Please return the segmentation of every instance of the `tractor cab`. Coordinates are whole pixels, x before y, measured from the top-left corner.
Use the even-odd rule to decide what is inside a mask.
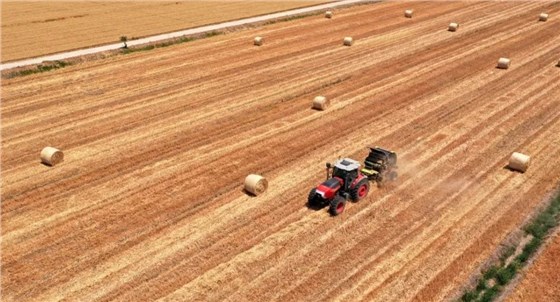
[[[352,183],[358,178],[359,174],[360,163],[352,159],[346,158],[336,162],[333,168],[332,175],[334,177],[341,179],[344,186],[346,191]]]

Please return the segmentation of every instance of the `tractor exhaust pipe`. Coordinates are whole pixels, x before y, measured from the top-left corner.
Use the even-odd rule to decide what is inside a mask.
[[[326,170],[327,178],[326,178],[327,180],[330,179],[330,170],[332,166],[331,163],[327,162],[326,165]]]

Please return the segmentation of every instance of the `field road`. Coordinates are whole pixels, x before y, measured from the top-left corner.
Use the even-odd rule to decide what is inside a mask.
[[[138,39],[127,42],[128,46],[136,46],[185,36],[189,36],[208,32],[217,31],[249,24],[268,21],[300,14],[304,14],[326,9],[349,5],[362,2],[373,2],[373,0],[342,0],[336,2],[301,8],[259,16],[197,27]],[[0,64],[0,71],[3,70],[42,63],[44,61],[50,61],[63,60],[75,57],[94,54],[117,49],[122,48],[123,43],[114,43],[111,44],[76,50],[20,60]]]
[[[1,280],[3,301],[309,301],[440,301],[455,298],[479,268],[560,183],[560,68],[554,66],[560,53],[560,6],[558,2],[386,2],[340,9],[332,20],[316,16],[254,28],[179,45],[88,62],[49,72],[2,81],[2,163]],[[399,180],[371,191],[365,200],[349,204],[342,216],[330,217],[326,211],[306,208],[307,192],[325,178],[324,164],[341,156],[363,161],[371,144],[394,150],[399,154]],[[243,179],[250,173],[262,174],[269,179],[269,190],[256,198],[242,192]],[[524,175],[504,168],[513,150],[532,155],[531,166]],[[54,168],[39,164],[39,152],[46,145],[65,151],[65,161]],[[323,94],[333,102],[326,111],[311,110],[312,99]],[[512,64],[507,71],[495,68],[499,57],[510,57]],[[251,43],[256,35],[265,36],[265,44],[258,48]],[[344,36],[353,36],[355,44],[349,48],[342,45]],[[458,32],[447,32],[449,22],[460,23]],[[543,10],[551,15],[547,22],[536,21]],[[403,10],[415,9],[414,18],[404,18]]]

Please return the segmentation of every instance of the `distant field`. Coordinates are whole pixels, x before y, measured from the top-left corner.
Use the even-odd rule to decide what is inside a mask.
[[[1,22],[2,30],[1,62],[15,60],[118,41],[120,36],[141,37],[209,24],[323,3],[330,1],[313,0],[305,1],[285,0],[269,1],[198,1],[104,2],[69,2],[55,1],[29,2],[1,1]]]

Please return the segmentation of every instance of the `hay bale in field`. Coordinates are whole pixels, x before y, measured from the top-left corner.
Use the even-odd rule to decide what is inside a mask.
[[[560,67],[560,60],[559,60],[556,66],[559,67]]]
[[[268,181],[262,176],[255,174],[250,174],[245,178],[244,187],[245,191],[246,191],[256,196],[265,192],[268,186]]]
[[[325,16],[325,18],[331,19],[333,15],[332,11],[326,11]]]
[[[513,152],[509,160],[508,167],[513,170],[518,170],[516,171],[524,172],[528,169],[530,162],[530,156],[521,153],[515,152]]]
[[[405,10],[404,14],[406,18],[412,18],[413,14],[413,10],[411,9],[407,9],[409,10]]]
[[[539,21],[543,21],[541,22],[547,21],[548,17],[548,14],[546,13],[541,13],[539,16]]]
[[[41,162],[47,165],[52,166],[53,166],[63,161],[64,157],[64,156],[63,152],[56,148],[52,147],[47,147],[43,148],[40,154],[41,160]]]
[[[510,59],[506,58],[501,58],[498,60],[498,64],[497,67],[501,69],[508,69],[510,65]]]
[[[263,38],[259,36],[258,36],[254,38],[254,45],[259,46],[261,46],[264,42],[264,38]]]
[[[345,37],[343,41],[343,45],[348,46],[352,46],[353,44],[353,38],[351,37]]]
[[[330,104],[330,102],[326,97],[322,96],[318,96],[314,98],[312,108],[318,110],[322,111],[327,109]]]
[[[453,32],[457,31],[459,25],[456,23],[450,23],[448,29],[448,31]]]

